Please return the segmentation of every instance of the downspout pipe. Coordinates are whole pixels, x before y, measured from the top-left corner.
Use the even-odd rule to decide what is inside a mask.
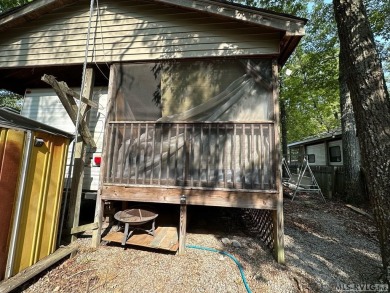
[[[13,270],[17,245],[17,238],[19,230],[21,219],[21,213],[25,192],[27,182],[26,182],[33,145],[33,135],[32,131],[26,131],[26,139],[24,143],[23,161],[19,176],[19,183],[18,190],[14,212],[13,221],[10,239],[9,249],[6,267],[5,275],[5,279],[11,278]]]

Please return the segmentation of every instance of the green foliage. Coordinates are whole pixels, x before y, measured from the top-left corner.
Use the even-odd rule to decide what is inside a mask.
[[[338,60],[339,46],[336,25],[333,14],[333,5],[331,1],[321,0],[247,0],[245,1],[235,1],[240,3],[308,18],[309,22],[306,27],[306,35],[302,40],[294,55],[290,57],[281,76],[281,87],[280,98],[285,100],[287,116],[287,141],[291,142],[316,134],[333,130],[340,127],[340,118],[338,68]],[[377,0],[375,1],[367,1],[367,10],[381,55],[386,75],[389,81],[390,63],[390,16],[390,0]],[[285,75],[286,69],[292,70],[292,75]]]
[[[281,92],[281,99],[285,100],[287,104],[287,120],[288,130],[287,138],[289,142],[299,140],[309,136],[325,132],[330,132],[340,127],[339,83],[338,80],[338,54],[339,50],[338,41],[336,34],[337,31],[333,19],[333,11],[332,4],[320,0],[312,1],[311,9],[307,11],[309,20],[306,30],[306,35],[297,51],[290,59],[285,67],[292,71],[291,76],[282,75],[283,81]]]
[[[11,8],[17,7],[18,6],[23,5],[27,3],[33,1],[31,0],[0,0],[0,13],[5,11]]]
[[[367,1],[366,5],[368,15],[372,30],[374,34],[376,42],[382,61],[385,73],[385,78],[387,83],[389,83],[390,77],[390,16],[390,1],[386,0],[378,0],[374,1]]]
[[[285,101],[287,116],[287,141],[290,142],[303,139],[308,136],[333,130],[340,127],[339,85],[338,80],[338,47],[337,31],[333,17],[333,8],[330,1],[316,0],[306,0],[302,1],[296,0],[247,0],[246,4],[308,18],[309,22],[306,27],[306,35],[294,54],[290,57],[281,74],[281,87],[280,98]],[[285,74],[286,69],[292,71],[291,75]]]
[[[14,93],[8,91],[2,90],[0,90],[0,108],[3,107],[9,107],[19,111],[21,110],[22,103],[23,97]]]

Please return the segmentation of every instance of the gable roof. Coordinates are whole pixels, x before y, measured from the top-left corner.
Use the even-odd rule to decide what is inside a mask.
[[[275,31],[279,31],[283,37],[280,46],[280,50],[279,63],[283,65],[292,53],[302,37],[305,33],[304,27],[308,19],[306,19],[287,14],[279,13],[264,9],[228,2],[221,0],[149,0],[144,3],[154,3],[198,12],[225,18],[246,24],[254,25]],[[44,15],[54,10],[67,6],[80,1],[76,0],[36,0],[24,5],[10,10],[0,15],[0,33],[12,28],[17,27],[40,18]]]
[[[295,35],[304,36],[304,25],[307,23],[307,19],[302,18],[287,14],[274,12],[273,11],[225,1],[217,0],[154,0],[152,1],[170,5],[208,13],[231,18],[242,21],[282,30],[284,30],[290,35]],[[27,4],[8,10],[0,15],[0,32],[7,29],[40,17],[44,14],[58,8],[77,2],[79,0],[36,0]]]
[[[92,22],[99,23],[99,29],[95,29],[88,64],[99,69],[95,81],[95,85],[107,85],[108,66],[97,67],[101,64],[115,62],[149,62],[153,60],[230,57],[235,58],[262,57],[277,58],[280,65],[284,64],[296,47],[304,34],[304,26],[308,20],[290,15],[219,0],[102,0],[93,8],[97,11]],[[0,76],[0,87],[21,94],[29,87],[42,87],[40,77],[44,73],[54,75],[61,79],[66,76],[69,86],[79,86],[81,67],[85,57],[85,36],[88,25],[89,0],[37,0],[0,14]],[[65,71],[62,66],[68,66]]]

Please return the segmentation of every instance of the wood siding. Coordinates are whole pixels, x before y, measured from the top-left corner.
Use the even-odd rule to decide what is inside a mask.
[[[180,58],[207,57],[247,55],[279,55],[279,48],[280,36],[279,32],[257,26],[251,25],[225,18],[213,16],[204,13],[181,9],[145,1],[128,1],[124,0],[113,3],[109,1],[100,1],[99,14],[95,6],[90,39],[89,62],[109,62]],[[52,12],[37,20],[29,22],[23,26],[9,30],[0,37],[0,66],[4,68],[18,66],[53,65],[80,63],[84,61],[86,38],[89,15],[88,2],[80,2]]]

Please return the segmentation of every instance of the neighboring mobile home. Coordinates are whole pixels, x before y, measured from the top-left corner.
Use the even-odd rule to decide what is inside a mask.
[[[344,165],[343,152],[342,135],[341,130],[334,130],[336,131],[321,134],[288,144],[289,153],[288,156],[288,162],[292,170],[299,166],[305,155],[316,179],[323,193],[326,197],[331,198],[336,195],[341,195],[344,191]]]
[[[194,0],[101,1],[90,10],[89,1],[61,0],[37,0],[27,5],[0,16],[0,73],[3,78],[0,82],[0,87],[24,94],[25,90],[45,87],[40,78],[44,73],[51,74],[73,86],[80,86],[84,55],[88,52],[87,65],[96,70],[95,86],[108,86],[108,100],[102,163],[96,212],[99,228],[94,236],[95,244],[99,243],[101,222],[104,202],[117,201],[148,202],[180,205],[180,251],[184,249],[187,205],[200,205],[259,209],[270,210],[272,215],[274,247],[278,261],[284,262],[282,191],[280,173],[278,118],[278,81],[280,69],[295,49],[304,33],[305,19],[283,14],[222,1]],[[88,46],[85,39],[89,35]]]
[[[342,132],[340,131],[333,131],[335,132],[324,133],[295,142],[288,144],[289,156],[289,163],[292,164],[297,161],[304,156],[307,156],[308,162],[310,165],[317,166],[343,166]]]

